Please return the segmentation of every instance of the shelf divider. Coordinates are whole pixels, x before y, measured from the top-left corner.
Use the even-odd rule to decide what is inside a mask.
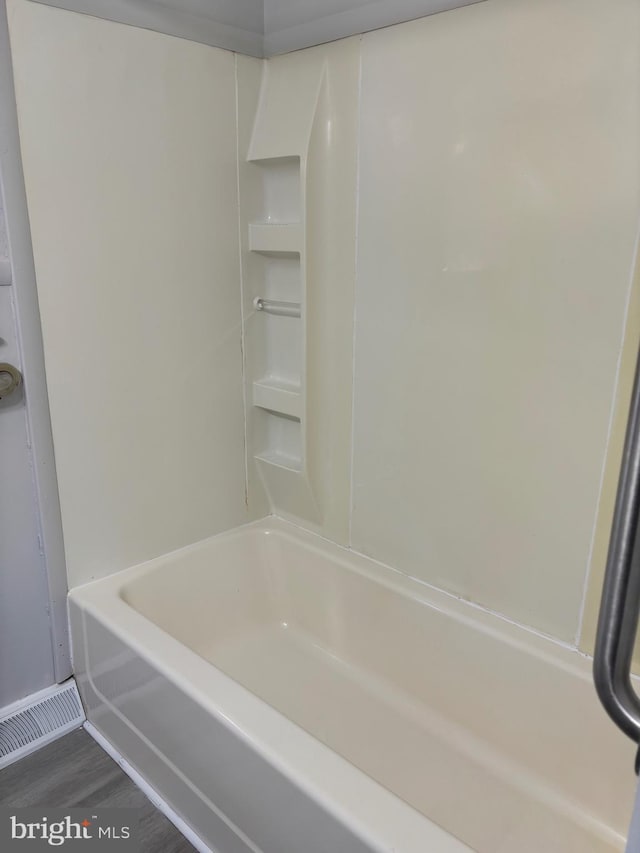
[[[300,392],[300,386],[292,383],[280,382],[276,380],[266,379],[253,382],[253,405],[271,411],[286,415],[300,420],[302,409],[302,398]]]
[[[300,223],[275,224],[269,223],[249,223],[249,250],[266,254],[289,255],[300,255],[303,241],[303,231]]]

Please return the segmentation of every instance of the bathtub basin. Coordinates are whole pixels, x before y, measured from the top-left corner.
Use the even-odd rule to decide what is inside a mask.
[[[590,663],[583,656],[277,519],[270,518],[223,534],[72,591],[69,596],[75,672],[90,721],[173,807],[211,849],[224,853],[361,853],[377,851],[401,853],[611,853],[622,850],[633,797],[633,747],[607,720],[591,686]]]

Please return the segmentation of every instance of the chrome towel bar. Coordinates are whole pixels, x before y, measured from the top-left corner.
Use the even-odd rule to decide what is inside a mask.
[[[263,311],[267,313],[283,316],[297,317],[301,317],[301,308],[300,303],[265,299],[257,296],[253,301],[253,305],[257,311]]]

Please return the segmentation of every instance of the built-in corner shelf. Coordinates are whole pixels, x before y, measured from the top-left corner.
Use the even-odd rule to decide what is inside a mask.
[[[306,161],[323,69],[314,69],[312,77],[301,91],[293,78],[266,75],[264,79],[247,154],[250,165],[240,169],[241,194],[247,201],[241,208],[242,263],[246,284],[244,305],[247,319],[246,398],[250,423],[248,437],[250,454],[255,461],[255,472],[260,480],[272,509],[289,517],[317,522],[320,514],[310,481],[307,453],[306,382],[307,313],[306,308],[306,209]]]
[[[253,405],[266,410],[285,415],[300,420],[302,409],[302,399],[300,391],[300,385],[295,383],[276,380],[269,378],[253,382]]]
[[[301,223],[249,223],[249,250],[256,252],[285,256],[300,256],[303,240],[303,231]]]

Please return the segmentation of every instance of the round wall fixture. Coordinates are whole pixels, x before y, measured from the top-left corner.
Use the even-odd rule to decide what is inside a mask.
[[[0,400],[8,396],[16,390],[20,385],[22,381],[22,377],[20,371],[15,367],[8,363],[0,363]]]

